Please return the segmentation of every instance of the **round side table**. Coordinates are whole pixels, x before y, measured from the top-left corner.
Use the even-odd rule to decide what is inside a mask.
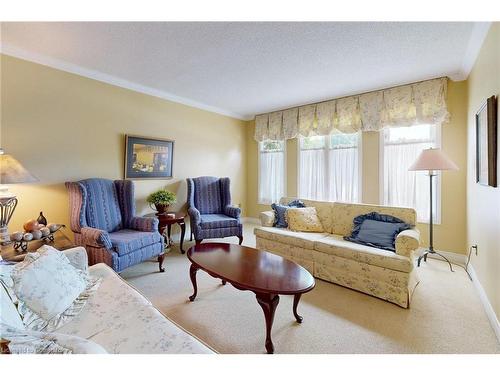
[[[154,217],[156,216],[159,220],[159,224],[158,229],[159,233],[165,237],[167,247],[171,247],[173,245],[173,241],[171,237],[171,228],[173,224],[178,224],[181,229],[180,246],[180,250],[182,254],[184,254],[183,245],[185,234],[185,218],[186,214],[179,212],[169,212],[161,214],[155,213],[145,215],[145,217]],[[163,235],[166,228],[167,230],[167,236]],[[168,216],[168,214],[174,215],[176,216]]]

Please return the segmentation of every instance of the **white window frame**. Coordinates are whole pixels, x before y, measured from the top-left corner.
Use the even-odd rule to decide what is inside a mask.
[[[363,168],[363,164],[362,155],[363,157],[362,148],[362,134],[363,134],[360,130],[358,133],[357,147],[358,153],[358,203],[362,203],[363,179],[362,180],[363,172],[362,174]],[[297,148],[297,196],[302,199],[307,199],[301,197],[300,187],[301,171],[300,164],[301,151],[301,147],[302,137],[298,137]],[[325,147],[325,152],[329,151],[329,149]]]
[[[258,173],[257,186],[257,204],[264,205],[269,205],[274,202],[272,202],[259,199],[261,195],[260,193],[261,171],[261,143],[266,141],[257,142],[258,160],[258,168],[257,175]],[[286,140],[282,141],[279,141],[283,143],[283,156],[284,160],[283,167],[284,165],[283,176],[284,179],[283,184],[283,197],[286,197],[287,191],[287,141]]]
[[[385,139],[384,135],[385,129],[379,132],[379,201],[381,205],[384,204],[384,161]],[[442,201],[441,187],[442,185],[442,175],[440,171],[433,171],[436,175],[436,188],[433,192],[433,199],[436,199],[436,209],[434,213],[435,217],[432,223],[436,225],[441,225]],[[441,148],[442,140],[442,125],[432,125],[436,127],[436,148]],[[429,220],[422,221],[417,219],[417,223],[429,224]]]

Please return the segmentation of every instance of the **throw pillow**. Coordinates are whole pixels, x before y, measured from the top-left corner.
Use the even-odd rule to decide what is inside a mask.
[[[275,219],[273,227],[274,226],[280,228],[287,228],[288,224],[286,220],[286,211],[291,207],[305,207],[304,203],[297,199],[289,202],[288,204],[284,205],[273,203],[271,206],[275,214]]]
[[[368,214],[357,216],[353,221],[354,227],[350,236],[343,237],[345,240],[366,245],[369,246],[391,251],[395,251],[395,238],[401,231],[412,228],[411,226],[400,219],[390,215],[386,215],[375,212],[372,212]]]
[[[289,208],[286,213],[289,229],[293,231],[312,232],[324,232],[323,226],[317,214],[315,207],[306,207],[304,208]]]
[[[11,273],[14,292],[17,298],[17,308],[25,326],[30,329],[53,331],[78,314],[81,310],[89,297],[99,286],[101,279],[89,277],[84,271],[78,269],[71,265],[67,257],[61,252],[45,244],[35,253],[28,253],[23,262],[15,265]]]

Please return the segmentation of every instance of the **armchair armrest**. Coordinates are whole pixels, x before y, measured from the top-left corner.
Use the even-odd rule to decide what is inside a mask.
[[[241,214],[241,210],[240,208],[235,206],[228,205],[224,207],[224,214],[231,217],[238,219],[239,218]]]
[[[76,247],[68,249],[63,251],[63,253],[74,267],[88,273],[88,259],[87,252],[85,248],[80,246],[81,247]]]
[[[191,226],[197,226],[201,222],[201,218],[199,210],[194,207],[190,207],[188,210],[188,213],[190,217],[191,222]]]
[[[104,247],[108,249],[112,249],[112,244],[109,235],[106,231],[94,228],[86,227],[82,227],[81,230],[82,239],[84,244],[95,247]]]
[[[259,216],[261,223],[261,225],[267,227],[271,227],[274,225],[275,219],[275,215],[274,211],[263,211],[265,212],[261,212]]]
[[[410,257],[413,251],[419,248],[420,242],[420,232],[415,228],[412,229],[404,230],[397,235],[395,242],[396,254],[408,257]]]
[[[130,229],[146,232],[156,232],[158,229],[159,220],[157,218],[153,217],[133,217],[130,222]]]

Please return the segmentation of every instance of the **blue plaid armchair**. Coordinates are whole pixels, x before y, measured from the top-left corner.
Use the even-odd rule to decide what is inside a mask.
[[[158,255],[160,272],[164,271],[162,265],[164,257],[164,240],[158,231],[158,218],[135,217],[134,185],[132,181],[126,180],[112,180],[93,178],[74,182],[66,182],[66,187],[69,193],[70,201],[70,226],[74,234],[75,244],[86,248],[90,265],[98,263],[106,263],[117,272],[121,272],[126,268]]]
[[[243,241],[242,224],[240,219],[241,209],[238,207],[231,206],[230,183],[230,178],[205,177],[191,178],[187,178],[188,196],[188,212],[191,222],[191,231],[195,238],[196,244],[200,243],[204,239],[238,236],[240,245]]]

